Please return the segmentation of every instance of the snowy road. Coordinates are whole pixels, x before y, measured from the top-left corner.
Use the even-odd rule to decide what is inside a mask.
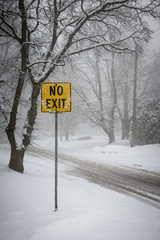
[[[66,156],[59,153],[59,162],[67,167],[67,173],[82,178],[86,179],[91,182],[110,189],[126,194],[139,199],[156,207],[160,208],[160,177],[157,173],[141,170],[133,170],[133,168],[126,168],[108,165],[104,165],[100,163],[96,164],[88,161],[82,161],[71,156]],[[43,150],[36,148],[38,149],[29,149],[29,153],[36,156],[40,155],[48,158],[53,159],[53,153],[47,150]]]

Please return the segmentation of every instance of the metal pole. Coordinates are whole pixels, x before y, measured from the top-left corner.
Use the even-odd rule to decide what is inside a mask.
[[[55,211],[59,210],[58,209],[58,190],[57,192],[58,184],[58,114],[59,113],[55,112]]]

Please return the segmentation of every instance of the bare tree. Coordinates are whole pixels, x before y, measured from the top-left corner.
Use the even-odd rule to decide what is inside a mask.
[[[117,113],[117,109],[119,114],[125,128],[124,132],[128,134],[129,129],[127,127],[128,108],[129,97],[128,92],[126,76],[124,76],[124,62],[119,61],[123,59],[117,54],[113,52],[112,53],[108,53],[104,51],[100,51],[97,49],[91,52],[94,54],[85,54],[85,56],[81,57],[81,63],[77,64],[79,67],[76,68],[76,75],[78,76],[76,82],[77,85],[76,90],[81,99],[82,103],[81,110],[87,117],[92,122],[102,128],[107,135],[109,139],[109,143],[112,143],[115,139],[115,124],[119,118]],[[123,114],[121,106],[124,102],[124,112]],[[128,71],[128,64],[126,67]],[[128,133],[125,132],[126,128]],[[122,94],[123,98],[120,97]],[[84,104],[86,107],[85,109]]]
[[[8,125],[6,131],[11,147],[11,154],[9,166],[10,168],[19,172],[24,172],[23,159],[25,151],[31,141],[31,137],[37,113],[37,101],[40,91],[40,87],[41,83],[48,79],[59,65],[63,65],[66,58],[75,54],[89,50],[93,48],[103,46],[110,51],[113,49],[116,51],[127,51],[128,47],[125,43],[129,37],[140,39],[145,33],[146,38],[150,33],[144,17],[149,14],[154,17],[159,17],[159,9],[160,5],[159,0],[151,1],[143,1],[123,0],[117,1],[89,0],[71,0],[67,1],[63,0],[10,0],[1,0],[0,5],[0,37],[4,39],[7,38],[13,39],[16,44],[19,51],[19,61],[17,62],[19,69],[19,77],[18,79]],[[30,95],[28,98],[28,104],[27,115],[24,123],[21,140],[21,144],[17,144],[17,140],[15,134],[17,126],[17,115],[19,111],[24,84],[27,80],[30,85]],[[111,29],[118,31],[125,28],[127,30],[122,38],[117,38],[114,42],[110,42],[107,36],[107,32]],[[96,24],[97,28],[92,28]],[[88,25],[89,21],[92,24]]]

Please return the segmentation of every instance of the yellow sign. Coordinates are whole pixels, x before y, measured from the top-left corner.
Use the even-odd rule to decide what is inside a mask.
[[[42,83],[41,86],[41,111],[44,112],[70,112],[71,110],[71,83],[65,82],[55,82],[53,83]]]

